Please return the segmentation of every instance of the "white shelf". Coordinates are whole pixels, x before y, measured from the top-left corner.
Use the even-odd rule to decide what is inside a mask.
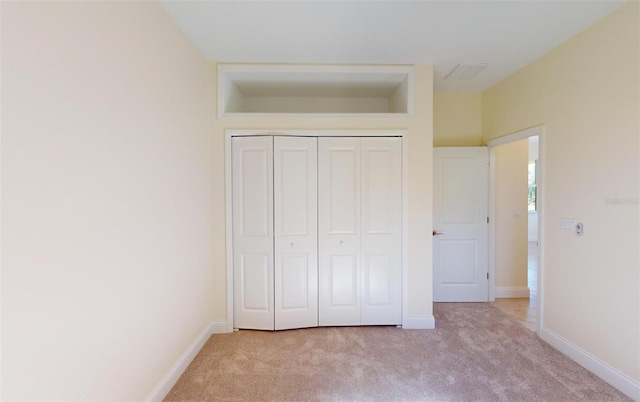
[[[313,117],[408,117],[413,115],[413,66],[347,66],[325,65],[230,65],[220,64],[218,68],[218,116],[226,118]]]

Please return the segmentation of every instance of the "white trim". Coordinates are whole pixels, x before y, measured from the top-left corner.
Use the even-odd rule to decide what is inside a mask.
[[[409,281],[408,268],[408,211],[408,197],[409,169],[408,163],[409,145],[409,138],[405,135],[402,140],[402,218],[402,232],[401,236],[402,246],[402,303],[402,323],[408,322],[409,318],[408,299],[408,285]]]
[[[162,401],[170,391],[202,348],[211,335],[215,323],[210,323],[202,331],[168,371],[145,399],[145,401]]]
[[[537,241],[537,237],[535,236],[529,236],[528,238],[528,242],[535,242]]]
[[[433,315],[428,316],[420,316],[408,317],[403,321],[402,328],[405,329],[435,329],[435,319]]]
[[[629,397],[634,400],[640,401],[640,383],[613,368],[606,363],[557,334],[543,327],[540,331],[540,337],[545,341],[558,350],[569,357],[580,365],[585,368]]]
[[[489,249],[490,273],[490,301],[495,300],[495,172],[495,147],[501,145],[521,140],[533,136],[538,136],[539,143],[538,148],[539,153],[538,162],[539,175],[537,178],[537,187],[538,191],[537,196],[538,230],[537,283],[536,293],[538,306],[537,311],[537,333],[539,336],[544,324],[544,218],[544,197],[545,157],[546,153],[545,144],[545,129],[544,125],[540,125],[485,142],[490,151],[490,245]]]
[[[232,234],[233,232],[232,219],[232,148],[231,135],[225,132],[225,225],[226,247],[226,274],[227,306],[226,318],[227,326],[227,332],[233,332],[233,313],[234,309],[233,290],[233,249]]]
[[[526,298],[530,297],[530,289],[525,286],[523,287],[495,287],[495,298]]]
[[[248,136],[286,136],[309,137],[400,137],[407,138],[407,130],[382,130],[376,129],[366,130],[362,129],[344,130],[313,130],[309,129],[297,130],[274,130],[270,129],[264,130],[259,130],[251,129],[245,130],[229,129],[225,131],[225,138]]]
[[[520,131],[500,137],[487,141],[486,146],[493,147],[517,141],[534,136],[541,136],[544,130],[544,125],[540,125],[531,128]]]
[[[542,126],[538,137],[539,142],[538,147],[539,155],[537,165],[539,175],[536,177],[537,187],[536,201],[538,214],[537,231],[537,244],[538,248],[537,259],[537,287],[536,291],[537,297],[537,332],[539,336],[544,324],[544,283],[545,279],[544,274],[544,221],[545,191],[544,181],[546,161],[546,151],[545,147],[546,141],[546,134],[544,126]]]
[[[346,130],[246,130],[226,129],[225,134],[225,209],[226,243],[227,311],[227,332],[233,332],[234,328],[233,311],[233,247],[232,224],[232,180],[231,141],[232,137],[251,136],[288,136],[311,137],[402,137],[402,170],[403,174],[402,183],[402,226],[402,310],[403,328],[404,321],[408,319],[408,199],[408,174],[409,170],[408,157],[408,130],[379,130],[375,129],[367,130],[362,129]],[[430,329],[435,327],[435,321],[432,322]],[[430,316],[432,321],[434,316]]]
[[[496,214],[495,201],[495,191],[496,193],[495,182],[496,173],[495,166],[495,148],[488,146],[489,154],[489,233],[489,301],[495,301],[495,218]]]
[[[218,117],[222,119],[270,119],[274,118],[281,119],[292,119],[329,118],[360,118],[364,119],[381,118],[388,119],[392,118],[396,119],[406,119],[414,117],[408,113],[224,113]]]

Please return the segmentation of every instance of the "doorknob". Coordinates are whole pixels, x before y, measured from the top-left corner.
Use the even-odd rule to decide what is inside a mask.
[[[293,241],[291,244],[290,242],[290,247],[293,248],[295,247],[295,243]]]
[[[340,241],[339,244],[341,246],[345,245],[344,244],[344,241]]]
[[[445,234],[437,231],[438,230],[433,230],[432,232],[433,236],[443,235]]]

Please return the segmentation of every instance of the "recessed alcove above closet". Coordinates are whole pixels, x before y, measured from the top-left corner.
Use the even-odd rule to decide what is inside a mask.
[[[329,116],[350,117],[407,117],[413,115],[413,66],[345,66],[323,65],[218,65],[218,117],[225,117],[312,117]]]

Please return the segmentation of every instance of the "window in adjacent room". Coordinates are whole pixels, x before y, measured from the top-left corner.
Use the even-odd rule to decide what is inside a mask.
[[[528,166],[528,211],[537,211],[537,196],[536,173],[536,167],[537,161],[529,161]]]

